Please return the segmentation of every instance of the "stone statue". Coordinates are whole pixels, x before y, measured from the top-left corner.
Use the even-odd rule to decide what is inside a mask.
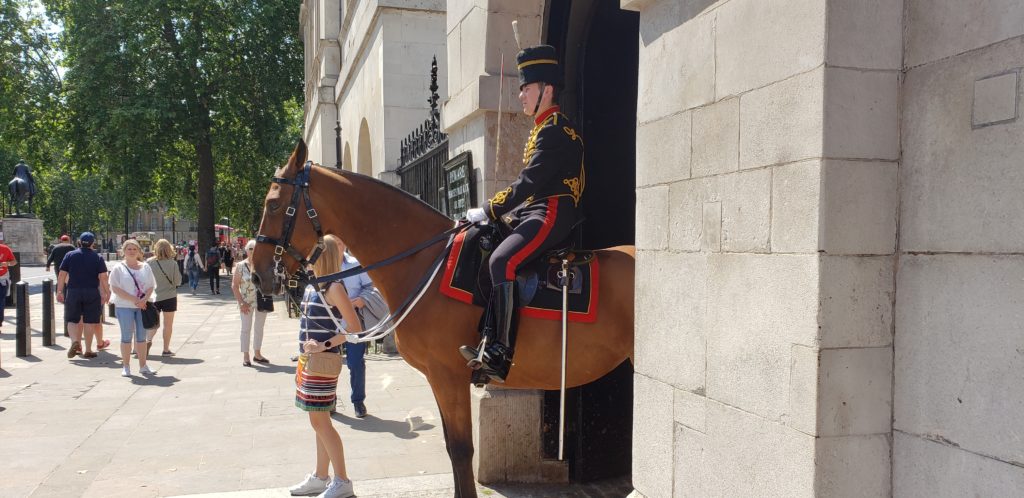
[[[27,201],[28,205],[28,215],[32,214],[32,200],[36,192],[36,187],[30,168],[22,158],[15,167],[14,172],[14,177],[8,184],[11,203],[15,210],[17,217],[21,215],[20,210],[21,204]]]

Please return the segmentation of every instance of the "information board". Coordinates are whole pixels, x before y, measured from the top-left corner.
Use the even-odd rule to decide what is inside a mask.
[[[473,179],[473,171],[470,151],[466,151],[451,159],[443,165],[445,192],[445,199],[446,213],[453,219],[459,219],[463,217],[468,209],[475,206],[475,183]]]

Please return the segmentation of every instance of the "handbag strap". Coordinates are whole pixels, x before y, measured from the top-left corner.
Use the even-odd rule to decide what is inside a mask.
[[[172,285],[173,285],[173,282],[162,267],[162,260],[155,260],[156,264],[156,265],[161,272],[165,277],[166,278],[168,283]]]
[[[139,284],[130,268],[124,263],[122,263],[122,264],[131,277],[138,292],[143,293],[144,295],[144,293],[140,287]]]

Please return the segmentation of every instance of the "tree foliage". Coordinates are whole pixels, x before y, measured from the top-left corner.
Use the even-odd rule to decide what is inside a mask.
[[[207,247],[213,236],[213,224],[223,216],[252,228],[271,172],[289,153],[302,117],[295,111],[302,94],[302,54],[297,25],[299,2],[284,0],[43,0],[51,17],[63,26],[60,42],[65,72],[62,91],[67,115],[62,127],[67,139],[67,163],[73,177],[98,177],[101,190],[134,207],[162,201],[174,214],[198,218],[200,246]]]

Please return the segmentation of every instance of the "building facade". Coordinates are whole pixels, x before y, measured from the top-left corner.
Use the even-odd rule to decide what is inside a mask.
[[[443,79],[447,77],[444,36],[445,4],[444,0],[305,0],[300,11],[302,32],[305,43],[305,137],[311,160],[327,166],[337,166],[339,162],[344,169],[372,176],[393,183],[397,181],[395,171],[399,165],[401,140],[427,117],[431,63],[435,56]]]
[[[443,26],[448,86],[441,116],[452,154],[472,153],[478,199],[485,199],[517,176],[529,120],[516,112],[515,19],[523,46],[549,42],[560,51],[567,75],[561,106],[578,124],[587,146],[589,242],[592,247],[636,242],[635,350],[632,403],[630,476],[637,496],[1011,496],[1024,489],[1024,439],[1018,437],[1024,372],[1020,311],[1024,298],[1024,237],[1017,221],[1024,210],[1024,125],[1020,119],[1024,57],[1024,3],[1014,0],[619,0],[453,0],[437,7]],[[480,481],[565,478],[549,466],[507,462],[477,445]],[[534,413],[544,395],[490,390],[476,393],[481,426],[502,413]],[[356,162],[378,175],[390,167],[388,153],[360,147],[363,123],[342,125]],[[538,417],[502,420],[514,437],[537,433]],[[367,138],[395,136],[369,110],[365,113]],[[365,36],[350,49],[358,67],[376,38]],[[360,105],[380,105],[380,94],[361,90]],[[329,120],[311,123],[307,112],[307,138]],[[360,79],[348,75],[344,88],[359,88]],[[379,64],[392,65],[384,49]]]

